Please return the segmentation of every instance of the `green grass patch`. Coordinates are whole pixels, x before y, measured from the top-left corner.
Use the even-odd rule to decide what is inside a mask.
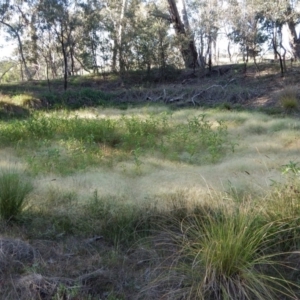
[[[32,183],[28,180],[24,179],[22,174],[15,170],[0,170],[0,214],[1,218],[7,221],[13,220],[17,218],[22,212],[24,208],[26,198],[33,188]]]
[[[173,160],[199,164],[218,161],[228,150],[233,148],[228,136],[227,127],[224,122],[214,124],[206,119],[205,115],[196,116],[188,119],[177,125],[173,125],[171,116],[164,113],[156,115],[152,114],[144,117],[126,116],[117,119],[105,118],[94,118],[90,119],[75,117],[67,113],[63,117],[55,114],[49,115],[37,113],[24,120],[14,120],[1,123],[0,140],[2,144],[19,149],[19,153],[27,156],[27,161],[36,174],[40,171],[45,172],[56,172],[66,174],[99,163],[105,163],[111,161],[110,157],[115,157],[117,161],[129,155],[137,166],[141,165],[143,155],[147,153],[156,153],[164,158]]]

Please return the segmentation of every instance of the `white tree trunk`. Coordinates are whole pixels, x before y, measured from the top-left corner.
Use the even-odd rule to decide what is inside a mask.
[[[122,73],[124,70],[124,66],[123,47],[123,29],[124,16],[127,9],[128,4],[128,0],[123,0],[122,2],[122,6],[120,16],[120,21],[118,31],[117,41],[118,45],[119,59],[119,64],[120,72]]]

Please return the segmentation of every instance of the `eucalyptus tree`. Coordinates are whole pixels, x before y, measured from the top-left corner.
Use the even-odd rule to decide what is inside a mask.
[[[149,73],[152,66],[159,66],[163,68],[166,64],[166,52],[168,47],[167,38],[169,26],[169,15],[165,13],[163,18],[160,16],[156,16],[155,12],[159,10],[159,12],[163,11],[161,3],[156,4],[140,0],[121,0],[123,1],[110,0],[103,11],[102,22],[104,29],[108,33],[106,37],[112,41],[111,64],[113,71],[118,71],[122,78],[128,70],[137,69],[145,70]],[[165,5],[164,10],[168,9]]]
[[[299,0],[286,0],[286,10],[284,11],[286,23],[288,26],[289,31],[290,35],[290,45],[292,49],[292,53],[295,60],[299,60],[300,58],[300,34],[298,35],[296,30],[296,26],[300,23],[300,5]]]
[[[101,58],[105,61],[105,55],[106,49],[109,45],[107,39],[101,40],[101,34],[104,30],[103,17],[101,13],[105,5],[101,5],[98,1],[92,0],[83,1],[78,4],[82,11],[78,11],[81,22],[81,26],[76,28],[77,40],[77,47],[78,53],[74,56],[84,70],[88,72],[92,69],[94,73],[98,73],[99,69],[98,62],[98,49],[101,44],[102,48]],[[104,42],[106,42],[106,46],[104,46]]]
[[[289,34],[290,47],[292,56],[295,60],[300,58],[300,39],[296,32],[296,26],[299,22],[299,0],[267,0],[269,1],[256,0],[256,19],[259,20],[261,28],[265,34],[265,39],[270,40],[270,47],[273,51],[275,60],[279,58],[282,77],[286,71],[285,58],[287,51],[287,46],[283,42],[283,28],[285,26]]]
[[[121,0],[123,1],[115,0],[108,0],[106,3],[104,13],[105,24],[105,28],[108,34],[109,39],[111,39],[112,43],[112,56],[111,67],[114,72],[118,71],[123,72],[125,67],[125,62],[123,53],[125,44],[124,39],[124,33],[126,29],[127,25],[127,19],[126,15],[128,3],[128,0]]]
[[[137,6],[137,0],[134,5],[129,5],[128,14],[130,25],[126,31],[127,39],[126,46],[130,45],[131,64],[137,68],[147,71],[147,76],[149,76],[152,68],[158,68],[160,73],[159,76],[161,80],[164,76],[165,77],[168,65],[178,64],[178,59],[175,63],[171,54],[171,39],[168,34],[169,28],[169,15],[164,14],[166,7],[163,2],[159,4],[149,3],[144,3],[140,2]]]
[[[283,44],[283,27],[286,22],[287,0],[276,0],[271,3],[270,1],[262,1],[260,4],[261,24],[263,29],[267,32],[268,38],[270,42],[269,48],[273,50],[275,60],[279,59],[281,70],[282,77],[286,71],[285,62],[286,48]],[[283,49],[283,54],[281,53]]]
[[[75,64],[74,60],[75,52],[75,48],[77,41],[74,35],[76,29],[81,23],[80,19],[77,17],[78,13],[77,6],[75,6],[75,3],[68,0],[41,0],[39,3],[39,7],[38,12],[40,20],[42,26],[42,30],[46,30],[53,33],[56,38],[57,43],[59,44],[63,60],[64,88],[66,91],[67,87],[67,79],[69,73],[74,74],[74,68]]]
[[[230,5],[228,8],[231,12],[229,20],[232,29],[230,37],[234,42],[239,44],[245,63],[249,62],[248,61],[249,57],[253,58],[255,63],[256,56],[262,51],[262,46],[266,41],[268,37],[267,32],[264,31],[261,25],[261,21],[262,17],[261,12],[260,0],[245,0],[241,1],[233,0],[228,1]]]
[[[218,37],[220,33],[220,29],[222,26],[222,21],[224,18],[223,9],[223,1],[217,0],[191,0],[188,2],[188,6],[191,11],[192,21],[193,26],[192,27],[195,34],[195,38],[198,46],[199,60],[202,66],[208,65],[211,70],[213,59],[216,64],[217,60],[217,43]]]
[[[4,26],[9,34],[12,38],[16,38],[18,42],[18,50],[21,60],[23,66],[25,71],[26,78],[29,80],[32,78],[32,75],[28,68],[23,49],[23,42],[21,37],[23,32],[27,25],[22,15],[22,10],[20,10],[20,3],[13,1],[7,0],[0,3],[0,25]],[[22,76],[23,78],[23,71]]]
[[[194,38],[189,29],[187,18],[187,14],[185,8],[185,2],[183,2],[184,20],[183,22],[177,6],[176,0],[167,0],[168,3],[171,22],[172,22],[176,33],[181,43],[180,49],[183,59],[185,63],[185,67],[189,68],[193,67],[194,69],[198,64],[197,58],[198,58],[197,50],[195,44]]]

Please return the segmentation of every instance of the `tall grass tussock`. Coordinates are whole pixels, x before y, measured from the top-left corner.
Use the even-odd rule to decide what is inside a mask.
[[[163,261],[153,273],[154,278],[144,290],[164,299],[200,299],[219,300],[254,299],[258,300],[289,299],[297,299],[299,287],[296,267],[288,260],[293,256],[299,258],[299,225],[299,215],[286,208],[286,214],[281,206],[291,195],[283,186],[280,190],[282,194],[275,197],[272,192],[263,200],[267,203],[258,208],[255,201],[244,203],[235,199],[230,203],[225,203],[221,198],[219,206],[213,208],[208,205],[199,204],[194,207],[193,211],[181,209],[185,216],[181,214],[179,220],[177,215],[170,214],[168,220],[173,220],[173,226],[178,227],[170,232],[166,223],[161,223],[163,232],[169,232],[172,241],[161,242],[161,248],[169,249],[173,243],[173,250],[167,252],[169,256],[164,258],[169,261],[167,267]],[[294,208],[299,205],[300,197],[297,204]]]
[[[21,214],[24,207],[26,198],[31,191],[32,191],[33,187],[32,183],[30,181],[23,178],[24,175],[20,174],[17,170],[9,169],[7,170],[0,170],[0,214],[1,218],[7,221],[12,220],[16,218]]]
[[[283,90],[279,92],[278,97],[280,105],[281,105],[286,112],[290,112],[295,111],[299,109],[300,103],[298,92],[298,90],[296,86],[288,86],[283,89]]]

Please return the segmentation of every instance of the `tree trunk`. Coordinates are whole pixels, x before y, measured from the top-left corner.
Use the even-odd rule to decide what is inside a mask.
[[[38,43],[37,45],[38,40],[37,29],[35,25],[36,19],[36,15],[34,14],[32,14],[30,24],[31,43],[32,45],[31,50],[32,48],[32,56],[31,60],[34,65],[38,65]]]
[[[211,50],[212,46],[212,42],[211,35],[209,35],[208,38],[207,52],[206,54],[208,62],[209,73],[210,72],[212,71],[212,48]]]
[[[274,56],[274,60],[277,60],[278,59],[278,55],[276,49],[277,51],[277,29],[276,22],[274,22],[273,25],[273,34],[272,41]]]
[[[182,10],[182,17],[185,29],[187,32],[191,32],[189,23],[188,18],[186,7],[186,5],[185,0],[181,0],[183,9]]]
[[[23,65],[21,61],[20,67],[21,79],[22,82],[24,82],[24,78]]]
[[[70,46],[69,50],[70,50],[71,67],[71,73],[73,77],[75,74],[75,68],[74,53],[74,46],[76,46],[72,43]]]
[[[45,56],[44,57],[46,65],[46,76],[48,87],[50,93],[51,91],[49,76],[49,63],[47,57],[47,55]]]
[[[198,65],[197,58],[197,51],[195,46],[194,39],[192,36],[190,36],[185,27],[180,17],[175,0],[168,0],[170,15],[177,35],[181,40],[183,37],[183,41],[181,45],[181,52],[185,65],[186,68],[194,68]]]
[[[206,61],[204,53],[204,34],[202,30],[200,32],[200,37],[199,35],[200,41],[200,45],[198,53],[198,65],[202,68],[204,69],[206,64]]]
[[[290,44],[295,61],[300,59],[300,40],[298,36],[297,37],[296,26],[295,21],[291,20],[287,22],[289,31],[289,36]]]
[[[228,54],[230,62],[231,64],[232,60],[231,47],[230,39],[228,42],[227,49]]]
[[[120,17],[120,22],[118,32],[118,42],[117,42],[119,54],[119,62],[120,74],[122,78],[122,76],[125,70],[124,56],[123,49],[123,35],[124,27],[123,29],[124,16],[127,9],[128,1],[129,0],[123,0],[122,3],[122,5]]]
[[[281,77],[284,77],[284,68],[281,54],[280,53],[277,48],[277,43],[275,43],[274,39],[273,42],[273,48],[274,52],[276,52],[278,57],[279,57],[280,66],[281,72]]]
[[[114,41],[113,45],[112,54],[112,63],[111,67],[113,72],[117,72],[117,55],[118,49],[117,40],[116,36],[114,36],[113,41]]]
[[[93,69],[93,73],[96,74],[96,73],[99,74],[98,66],[97,61],[97,53],[96,55],[97,46],[96,42],[94,38],[95,34],[96,35],[94,31],[93,30],[93,35],[91,39],[91,49],[92,57]]]
[[[63,32],[63,28],[61,28],[61,32],[60,39],[62,49],[64,65],[64,89],[66,92],[67,88],[67,84],[68,72],[68,65],[66,49],[65,45]]]

